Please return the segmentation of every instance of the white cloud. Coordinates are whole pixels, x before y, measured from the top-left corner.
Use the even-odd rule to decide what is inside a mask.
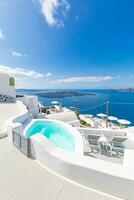
[[[4,35],[2,30],[0,30],[0,39],[3,40],[5,39]]]
[[[11,52],[12,56],[22,57],[23,55],[23,57],[27,55],[26,54],[22,54],[18,52],[14,51]]]
[[[121,77],[121,75],[119,75],[114,78],[116,79],[120,79]]]
[[[59,83],[70,83],[85,82],[85,83],[88,82],[86,83],[90,82],[88,83],[95,82],[109,81],[114,79],[114,77],[110,76],[85,76],[83,77],[72,77],[60,79],[52,81],[51,82],[52,84]]]
[[[52,76],[52,73],[49,72],[45,74],[45,77],[48,78]]]
[[[50,26],[54,26],[55,25],[59,27],[63,27],[64,25],[64,23],[62,19],[61,18],[61,17],[65,17],[67,13],[67,12],[70,8],[70,5],[67,0],[38,0],[41,6],[41,11],[45,18],[47,22]]]
[[[133,79],[134,77],[133,75],[129,75],[128,77],[129,79]]]
[[[17,79],[33,78],[35,79],[39,78],[43,78],[44,76],[44,74],[36,72],[36,71],[24,69],[19,67],[12,67],[0,65],[0,71],[5,72],[9,74]]]

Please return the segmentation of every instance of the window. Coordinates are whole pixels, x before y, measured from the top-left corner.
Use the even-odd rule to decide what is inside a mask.
[[[9,80],[9,85],[11,86],[15,86],[15,81],[13,77],[10,77]]]

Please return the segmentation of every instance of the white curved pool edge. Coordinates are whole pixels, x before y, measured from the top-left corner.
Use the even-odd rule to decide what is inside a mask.
[[[70,125],[64,122],[58,121],[58,120],[42,119],[33,119],[28,126],[24,129],[23,133],[26,137],[28,131],[32,126],[32,124],[33,126],[35,122],[53,122],[63,126],[67,129],[68,129],[68,130],[73,137],[75,142],[75,151],[74,153],[78,154],[83,155],[83,140],[81,135],[78,130],[74,128]],[[48,142],[51,147],[52,145],[54,149],[58,151],[59,148],[57,147],[49,141],[49,139],[44,136],[42,137],[44,137],[47,142],[48,140]],[[66,151],[64,149],[60,149],[60,151],[64,151],[62,152]],[[72,151],[71,153],[73,153]]]
[[[33,154],[38,161],[48,168],[57,173],[80,184],[111,195],[116,196],[120,198],[127,199],[134,199],[134,194],[133,190],[134,186],[134,173],[133,168],[120,165],[89,157],[80,155],[78,154],[67,152],[49,145],[49,143],[44,136],[40,134],[36,134],[31,137],[32,149]]]
[[[76,161],[76,163],[81,165],[81,166],[93,168],[93,169],[98,171],[102,171],[105,173],[112,174],[110,175],[118,176],[134,180],[134,171],[132,174],[132,171],[133,167],[129,166],[120,165],[120,164],[113,163],[98,159],[90,157],[84,156],[81,152],[76,156],[71,152],[66,151],[57,147],[50,142],[47,138],[40,134],[36,134],[32,136],[31,137],[32,140],[36,140],[42,147],[44,149],[47,147],[46,142],[52,148],[53,148],[54,151],[52,152],[53,156],[55,156],[64,161],[66,161],[74,164]],[[35,122],[40,121],[53,121],[55,122],[63,125],[63,124],[72,131],[73,130],[72,134],[78,143],[76,143],[78,152],[79,152],[82,146],[83,149],[83,144],[82,139],[83,141],[81,134],[74,128],[63,122],[62,122],[55,120],[40,120],[34,119],[26,128],[24,131],[24,135],[26,135],[26,133],[28,130]],[[130,168],[132,170],[129,170],[125,171],[126,168]],[[78,156],[78,155],[80,155],[79,159]],[[51,153],[50,151],[49,153]],[[64,151],[64,155],[63,153]],[[71,158],[72,156],[72,160]],[[99,168],[98,166],[99,164]]]
[[[14,127],[15,129],[16,124],[17,126],[19,125],[21,126],[23,122],[29,119],[29,113],[25,105],[20,101],[16,101],[16,102],[18,105],[20,109],[20,114],[17,115],[6,120],[3,126],[4,131],[5,129],[6,135],[7,137],[8,135],[11,140],[12,137],[12,132]]]
[[[103,196],[108,199],[111,200],[123,200],[122,198],[116,197],[112,195],[99,191],[92,188],[90,188],[86,186],[80,184],[80,183],[73,181],[72,180],[67,178],[63,176],[58,173],[54,172],[54,171],[47,167],[37,160],[36,159],[36,163],[49,172],[56,176],[57,176],[62,179],[68,182],[84,189],[97,194],[98,197],[99,195],[99,199],[101,200],[100,198]]]

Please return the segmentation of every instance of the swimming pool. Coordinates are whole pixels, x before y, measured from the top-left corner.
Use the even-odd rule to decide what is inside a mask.
[[[28,130],[26,135],[28,136],[26,137],[30,137],[38,133],[39,133],[46,137],[57,147],[68,151],[73,152],[75,151],[75,141],[73,136],[70,130],[66,127],[61,124],[51,121],[47,121],[48,120],[44,121],[38,121],[33,124]]]

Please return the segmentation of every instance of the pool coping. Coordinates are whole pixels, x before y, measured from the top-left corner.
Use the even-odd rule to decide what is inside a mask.
[[[64,122],[56,120],[46,119],[33,119],[26,127],[23,132],[23,134],[26,138],[26,134],[27,132],[30,128],[35,122],[47,122],[45,121],[49,122],[53,122],[63,126],[67,129],[69,130],[70,134],[72,134],[72,135],[74,139],[75,147],[75,151],[70,153],[75,153],[81,155],[83,155],[83,150],[84,146],[82,136],[77,129],[76,129],[70,125]],[[56,147],[48,138],[44,136],[45,140],[48,140],[48,143],[50,143],[50,145],[55,147],[57,149],[61,149],[62,151],[66,151],[66,150]],[[36,135],[39,134],[41,133],[36,133]]]

